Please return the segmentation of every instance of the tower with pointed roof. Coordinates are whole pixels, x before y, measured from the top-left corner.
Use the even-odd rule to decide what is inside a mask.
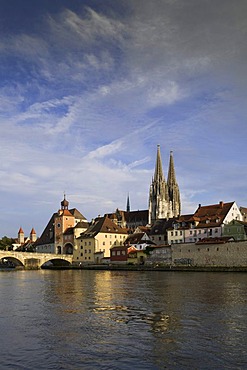
[[[25,239],[24,236],[24,232],[22,228],[21,226],[18,232],[18,242],[19,244],[23,244]]]
[[[168,219],[173,217],[177,217],[180,213],[180,208],[181,208],[179,188],[176,180],[174,162],[173,158],[173,154],[174,153],[170,152],[170,161],[169,166],[167,184],[163,174],[162,163],[160,149],[160,144],[157,147],[157,155],[156,160],[155,171],[150,188],[149,195],[149,225],[153,224],[156,220],[161,219]]]
[[[37,239],[37,235],[34,229],[35,228],[32,228],[30,234],[30,240],[31,242],[35,242]]]
[[[175,169],[173,155],[173,151],[170,151],[170,158],[169,165],[167,182],[168,190],[169,197],[171,204],[172,217],[176,217],[180,215],[181,211],[180,191],[176,180]]]
[[[69,203],[66,198],[65,194],[64,193],[64,198],[61,202],[61,207],[58,211],[54,218],[54,235],[55,253],[60,254],[66,253],[65,252],[65,246],[64,248],[65,240],[65,232],[69,229],[73,228],[75,225],[75,218],[69,210],[68,211]]]
[[[126,212],[130,212],[130,202],[129,193],[127,199]]]

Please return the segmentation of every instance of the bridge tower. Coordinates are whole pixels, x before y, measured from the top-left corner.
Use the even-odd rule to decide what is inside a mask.
[[[69,203],[64,193],[64,198],[61,202],[61,208],[60,208],[55,216],[54,221],[54,231],[55,241],[54,239],[55,245],[55,253],[60,254],[61,254],[65,253],[64,248],[65,241],[65,237],[64,233],[75,226],[75,218],[68,209],[69,205]]]

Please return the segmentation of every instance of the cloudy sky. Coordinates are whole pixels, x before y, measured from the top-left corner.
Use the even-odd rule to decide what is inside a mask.
[[[182,199],[182,213],[194,212],[198,204],[210,204],[235,200],[239,206],[247,206],[247,41],[247,0],[149,0],[0,0],[0,152],[1,156],[0,173],[0,235],[16,236],[20,225],[27,236],[33,226],[39,235],[53,212],[57,211],[65,191],[71,206],[79,209],[88,220],[100,214],[126,208],[126,199],[129,191],[132,210],[147,209],[149,188],[154,170],[157,144],[160,144],[164,172],[166,177],[170,150],[173,150],[177,177]]]

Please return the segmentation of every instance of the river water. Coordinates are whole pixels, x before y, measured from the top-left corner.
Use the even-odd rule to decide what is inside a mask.
[[[247,275],[243,273],[167,272],[149,272],[64,270],[64,271],[41,270],[39,271],[0,271],[0,323],[1,345],[0,369],[74,369],[235,369],[247,369]]]

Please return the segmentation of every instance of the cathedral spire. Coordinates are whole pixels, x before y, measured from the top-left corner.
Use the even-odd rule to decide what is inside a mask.
[[[156,163],[154,177],[154,181],[157,181],[164,180],[163,170],[162,167],[162,163],[160,151],[160,145],[157,145],[157,152]]]
[[[169,168],[168,172],[167,183],[163,174],[162,163],[160,151],[160,144],[157,147],[157,153],[155,169],[154,176],[150,187],[149,196],[149,224],[152,225],[156,220],[161,219],[168,219],[180,215],[180,211],[181,207],[180,198],[179,188],[176,179],[174,162],[173,157],[173,153],[171,150],[170,155]]]
[[[157,147],[157,153],[155,169],[154,176],[150,187],[149,198],[149,224],[151,224],[158,219],[165,218],[169,218],[170,212],[170,204],[169,200],[168,189],[163,173],[161,156],[160,151],[160,144]]]
[[[170,158],[169,165],[167,182],[169,197],[170,201],[172,205],[172,213],[173,217],[178,217],[176,216],[180,215],[181,209],[180,194],[178,185],[176,179],[174,161],[173,157],[173,153],[174,152],[170,151]]]
[[[174,166],[173,151],[170,151],[170,159],[169,164],[168,175],[167,182],[168,186],[171,186],[176,183],[175,168]]]
[[[126,211],[129,212],[130,212],[130,202],[129,195],[128,193],[127,200]]]

